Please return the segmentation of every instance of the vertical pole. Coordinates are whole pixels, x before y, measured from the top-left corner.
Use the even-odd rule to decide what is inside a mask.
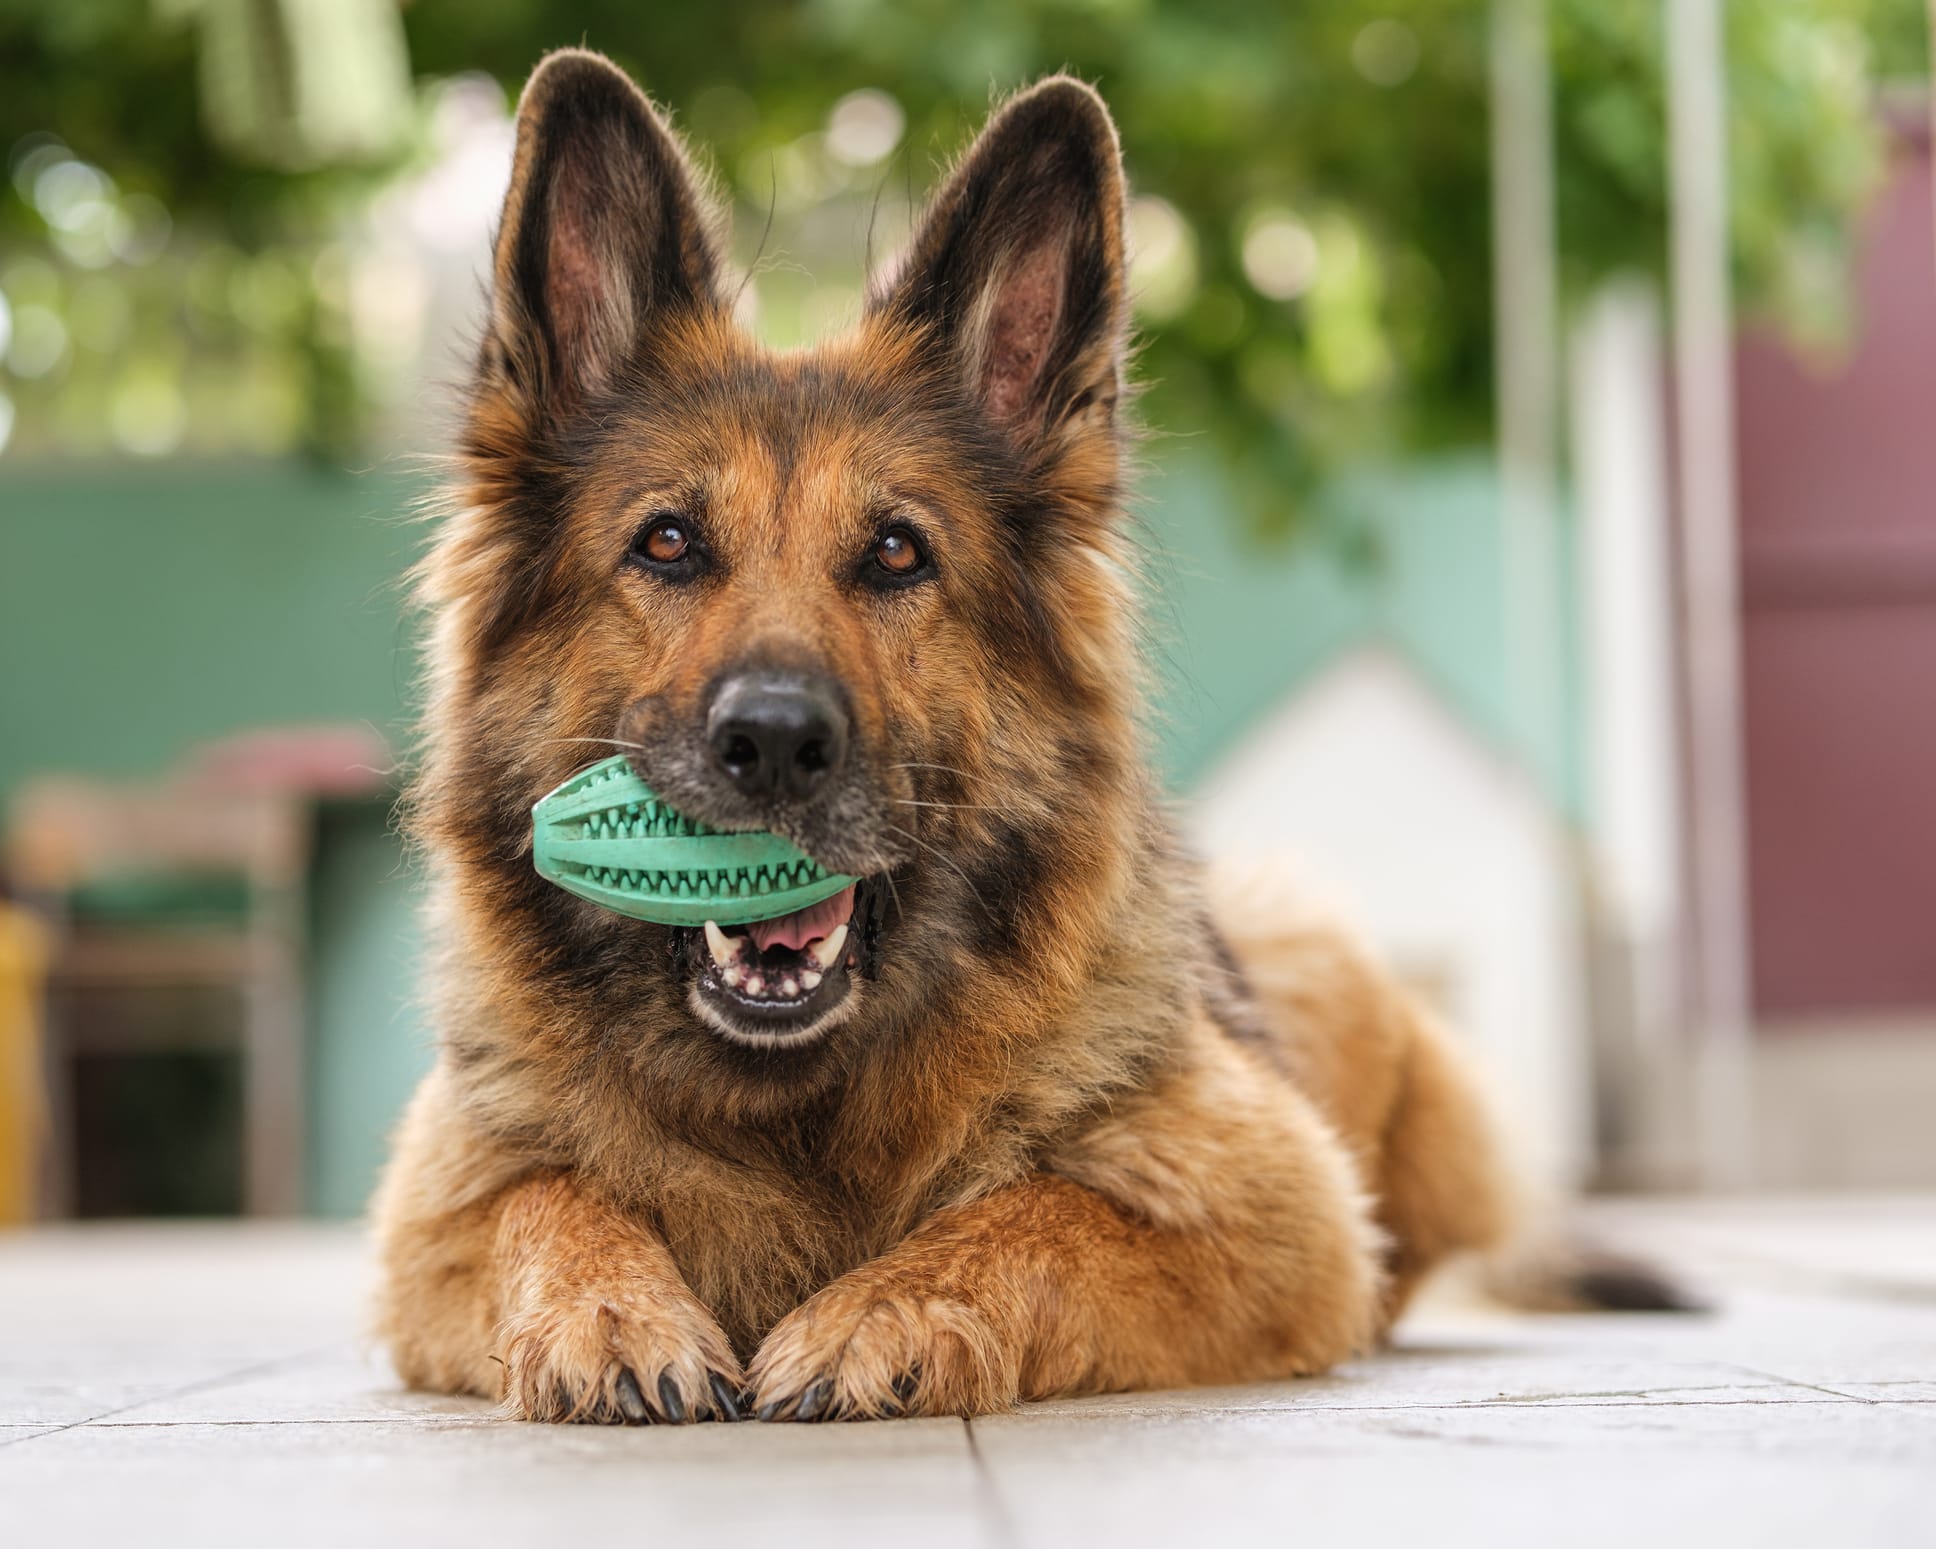
[[[1498,433],[1501,477],[1505,647],[1512,705],[1524,744],[1541,776],[1551,778],[1560,767],[1561,623],[1557,601],[1558,559],[1554,527],[1557,499],[1559,361],[1552,94],[1545,0],[1492,0],[1490,20],[1491,186]]]
[[[1565,657],[1558,536],[1560,345],[1552,83],[1547,0],[1491,0],[1489,19],[1490,172],[1505,671],[1514,730],[1529,772],[1528,790],[1554,831],[1555,887],[1562,890],[1551,918],[1527,922],[1528,940],[1555,954],[1562,994],[1584,1011],[1584,981],[1580,960],[1581,856],[1554,794],[1564,772],[1563,674]],[[1589,1052],[1583,1015],[1544,1030],[1541,1044],[1510,1053],[1521,1089],[1540,1092],[1554,1183],[1574,1182],[1594,1164]]]
[[[1738,1186],[1749,1179],[1752,1139],[1750,1014],[1748,998],[1738,584],[1723,20],[1721,0],[1662,0],[1666,42],[1673,348],[1677,396],[1678,470],[1694,949],[1692,959],[1694,1152],[1700,1181],[1708,1187]]]
[[[1602,1117],[1602,1163],[1622,1185],[1688,1181],[1687,1043],[1682,965],[1685,931],[1682,748],[1677,702],[1671,503],[1666,449],[1664,331],[1657,293],[1650,282],[1629,277],[1602,285],[1570,330],[1569,399],[1587,731],[1591,852],[1594,895],[1596,1110]]]

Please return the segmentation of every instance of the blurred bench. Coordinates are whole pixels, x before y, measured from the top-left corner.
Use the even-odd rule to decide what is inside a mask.
[[[47,1130],[43,1171],[43,1210],[58,1217],[75,1210],[77,1157],[73,1097],[74,1062],[81,1056],[228,1048],[240,1056],[242,1092],[242,1204],[249,1214],[293,1214],[302,1204],[304,1090],[301,968],[309,829],[308,804],[291,794],[227,789],[191,780],[135,785],[49,777],[23,786],[11,806],[6,860],[13,887],[50,927],[44,1054]],[[238,1014],[183,1027],[179,1020],[141,1015],[144,1002],[180,990],[205,990],[229,997]]]
[[[365,728],[301,728],[250,734],[207,746],[179,773],[154,781],[117,782],[67,776],[44,777],[20,787],[9,806],[4,858],[11,889],[44,921],[48,942],[42,1067],[46,1117],[40,1209],[51,1216],[72,1215],[77,1204],[76,1062],[89,1056],[191,1052],[234,1053],[241,1069],[241,1207],[253,1215],[294,1214],[304,1203],[305,1040],[304,1036],[306,912],[315,802],[320,798],[365,797],[386,789],[387,754],[381,740]],[[227,1001],[234,1014],[183,1018],[154,1014],[164,998],[184,992]]]

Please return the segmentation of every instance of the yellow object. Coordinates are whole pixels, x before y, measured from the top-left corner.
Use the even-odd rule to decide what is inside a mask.
[[[45,934],[38,921],[24,911],[0,901],[0,1225],[24,1223],[34,1214],[37,1162],[45,1121],[40,1034],[41,997],[47,956]]]

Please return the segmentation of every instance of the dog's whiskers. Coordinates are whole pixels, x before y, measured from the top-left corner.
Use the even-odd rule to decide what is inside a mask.
[[[971,778],[966,771],[954,767],[935,763],[912,762],[889,764],[891,769],[902,770],[921,769],[934,770],[951,774],[963,779]]]
[[[937,847],[921,839],[912,832],[895,824],[889,823],[888,827],[893,831],[899,833],[946,864],[957,874],[981,908],[993,918],[994,912],[976,888],[969,874],[951,857]]]
[[[615,747],[635,751],[648,751],[647,745],[639,742],[610,737],[579,736],[575,737],[561,737],[544,739],[545,745],[580,744],[594,744]]]

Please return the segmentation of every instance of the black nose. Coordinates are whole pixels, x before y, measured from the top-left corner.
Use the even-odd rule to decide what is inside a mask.
[[[837,687],[828,678],[788,671],[759,670],[732,675],[715,688],[707,719],[707,738],[717,766],[742,793],[756,797],[784,796],[805,801],[824,787],[845,761],[850,727]]]

